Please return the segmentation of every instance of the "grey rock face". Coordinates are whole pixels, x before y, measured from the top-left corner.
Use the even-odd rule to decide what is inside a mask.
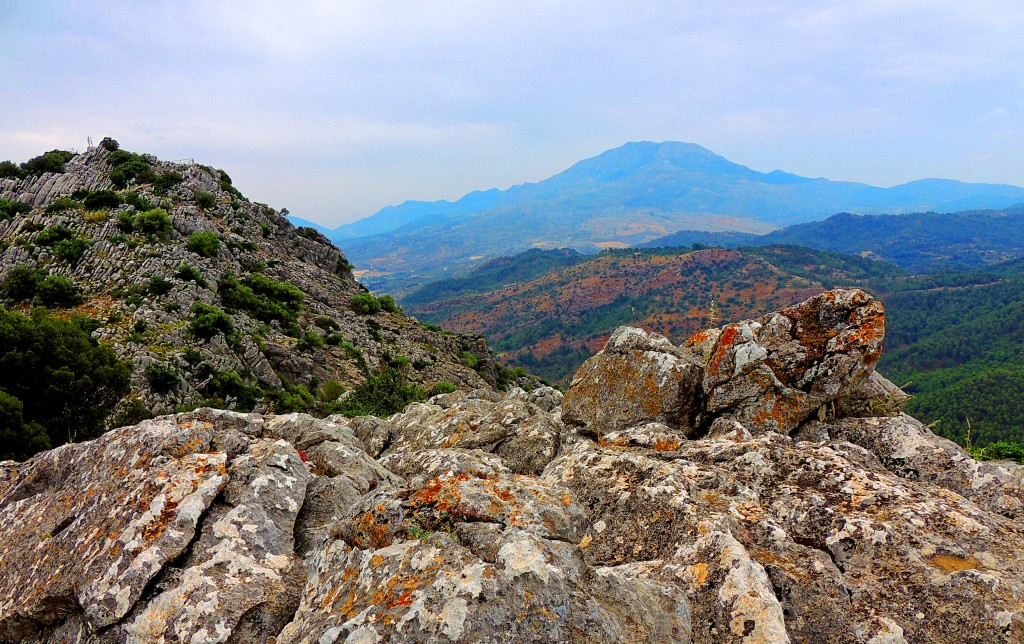
[[[587,409],[588,396],[567,392],[561,410],[550,408],[551,392],[458,392],[435,397],[386,419],[259,415],[202,409],[111,432],[93,442],[63,447],[23,463],[0,463],[0,641],[94,641],[461,642],[696,642],[700,643],[867,642],[991,643],[1024,641],[1024,481],[1017,470],[979,462],[892,407],[870,402],[894,391],[871,372],[880,311],[856,293],[843,292],[796,306],[784,315],[704,334],[680,348],[624,330],[602,357],[643,373],[665,356],[687,365],[692,396],[667,379],[668,396],[651,395],[659,413],[607,416]],[[804,400],[825,400],[826,412],[800,421],[794,429],[742,412],[753,401],[714,409],[714,391],[757,391],[749,376],[763,365],[784,385],[764,384],[775,400],[807,410]],[[692,414],[700,421],[691,433],[651,416]]]

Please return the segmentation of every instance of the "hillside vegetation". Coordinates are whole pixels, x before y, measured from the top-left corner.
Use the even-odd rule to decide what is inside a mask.
[[[466,277],[429,285],[402,300],[420,319],[486,335],[502,359],[562,384],[581,362],[598,350],[617,326],[629,323],[680,340],[712,324],[731,322],[791,303],[836,284],[867,284],[870,279],[888,275],[902,275],[902,271],[885,263],[794,247],[734,250],[708,249],[611,250],[585,257],[560,251],[535,251],[493,261]],[[527,277],[514,282],[513,267],[521,267]],[[572,261],[539,274],[536,267]]]
[[[628,324],[659,332],[678,342],[706,326],[751,318],[830,287],[857,286],[877,294],[887,306],[887,337],[879,370],[913,394],[907,409],[943,435],[965,444],[969,425],[975,446],[1024,439],[1024,284],[1019,260],[989,266],[984,273],[956,272],[914,274],[877,259],[791,245],[718,249],[667,248],[604,252],[592,257],[536,251],[492,261],[464,278],[430,284],[405,299],[411,311],[426,320],[484,334],[500,352],[500,358],[563,384],[579,365],[601,347],[606,337],[619,325]],[[564,260],[568,266],[539,269]],[[523,279],[516,280],[516,270],[524,270]]]

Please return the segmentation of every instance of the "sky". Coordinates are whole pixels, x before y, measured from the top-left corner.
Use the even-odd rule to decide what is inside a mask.
[[[431,1],[112,1],[0,0],[0,160],[23,161],[48,149],[85,149],[87,138],[114,137],[126,149],[170,160],[191,159],[226,170],[246,197],[330,227],[371,215],[382,207],[410,200],[456,199],[468,191],[541,180],[602,151],[636,140],[693,142],[751,168],[889,186],[926,177],[1024,185],[1024,4],[1018,0],[831,0]]]

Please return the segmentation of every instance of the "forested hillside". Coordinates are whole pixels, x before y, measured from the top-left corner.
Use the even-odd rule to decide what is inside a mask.
[[[505,360],[562,384],[578,365],[600,348],[617,325],[630,324],[653,330],[679,341],[708,326],[755,316],[769,309],[793,303],[835,284],[867,286],[872,279],[904,275],[899,269],[883,262],[796,247],[774,247],[737,250],[701,249],[610,250],[588,257],[569,251],[534,251],[492,261],[464,278],[431,284],[401,301],[421,319],[484,334]]]
[[[880,370],[899,384],[910,383],[905,390],[914,395],[906,410],[926,422],[938,422],[934,430],[963,444],[970,426],[974,443],[981,445],[1000,440],[1024,441],[1024,277],[1018,274],[993,284],[897,292],[884,296],[888,311],[886,351],[880,363]]]
[[[842,212],[824,220],[790,226],[761,236],[729,232],[682,231],[639,245],[647,248],[691,245],[697,243],[726,247],[794,244],[818,249],[881,259],[895,264],[913,273],[988,270],[989,266],[1024,257],[1024,207],[1018,206],[999,210],[969,211],[949,214],[921,213],[882,215],[857,215]]]
[[[934,431],[965,444],[969,421],[974,445],[1024,438],[1024,280],[1021,259],[992,265],[983,272],[949,272],[912,274],[892,264],[872,258],[789,245],[727,249],[685,248],[608,251],[587,258],[570,251],[534,251],[492,261],[464,278],[429,284],[403,301],[421,319],[484,334],[501,353],[500,358],[560,383],[601,346],[610,331],[625,323],[665,334],[677,343],[704,327],[757,316],[767,308],[784,306],[823,289],[855,285],[876,294],[887,306],[887,336],[880,371],[913,394],[907,410],[928,423],[938,421]]]

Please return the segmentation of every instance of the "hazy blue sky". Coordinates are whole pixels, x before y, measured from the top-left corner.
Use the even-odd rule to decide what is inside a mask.
[[[756,170],[784,169],[795,173],[888,185],[928,176],[1024,185],[1024,4],[1018,0],[757,0],[434,2],[428,0],[307,2],[231,1],[64,2],[0,0],[0,158],[21,161],[52,147],[84,149],[87,137],[114,136],[125,148],[173,159],[189,157],[227,170],[247,197],[332,226],[408,199],[455,199],[467,191],[540,180],[575,162],[630,140],[692,141]]]

